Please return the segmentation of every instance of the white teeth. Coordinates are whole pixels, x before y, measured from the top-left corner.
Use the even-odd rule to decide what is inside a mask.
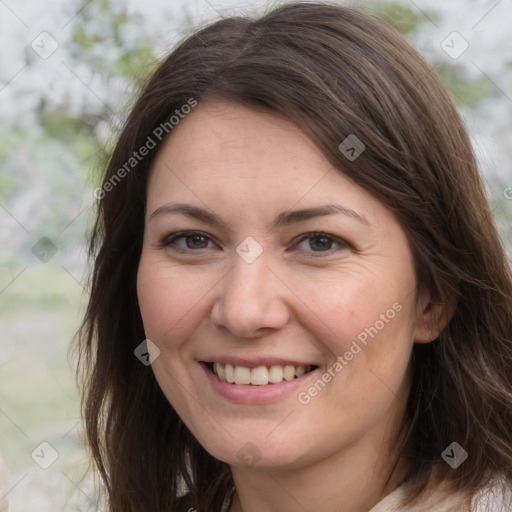
[[[282,365],[260,366],[251,369],[251,368],[235,365],[218,363],[216,361],[213,365],[213,372],[222,380],[239,385],[252,385],[261,386],[280,383],[284,380],[289,381],[299,377],[312,370],[312,365]]]
[[[234,380],[235,384],[242,385],[251,383],[251,372],[250,368],[239,366],[238,365],[234,367]]]
[[[251,370],[251,377],[250,382],[254,385],[267,385],[269,381],[269,374],[268,370],[266,366],[259,366]]]
[[[220,379],[226,380],[225,371],[223,365],[222,365],[218,363],[214,363],[213,367],[214,373],[219,376]]]
[[[235,382],[234,371],[234,367],[230,364],[226,364],[225,367],[225,380],[230,383],[234,383]]]
[[[268,379],[270,383],[278,383],[282,381],[283,379],[283,370],[282,366],[273,365],[270,367]]]
[[[294,379],[295,375],[295,367],[292,365],[285,365],[283,373],[284,379],[288,381]]]

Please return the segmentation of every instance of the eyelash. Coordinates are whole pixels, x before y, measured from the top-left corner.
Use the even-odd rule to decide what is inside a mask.
[[[329,249],[325,251],[301,251],[315,254],[315,258],[322,255],[332,255],[333,253],[352,248],[349,243],[333,235],[323,232],[311,232],[301,235],[295,244],[297,245],[308,239],[321,238],[325,238],[333,243],[338,245],[338,249]],[[197,231],[183,231],[181,232],[174,233],[164,239],[160,244],[160,248],[168,248],[175,242],[180,239],[184,239],[188,237],[199,236],[205,238],[210,242],[212,241],[210,236],[203,232]],[[208,248],[195,249],[174,247],[173,250],[179,252],[188,254],[201,251]]]

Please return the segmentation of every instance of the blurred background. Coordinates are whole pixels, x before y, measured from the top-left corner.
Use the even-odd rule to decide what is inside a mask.
[[[261,13],[279,2],[237,2],[225,0],[115,0],[63,1],[0,0],[0,433],[0,451],[9,471],[5,487],[0,490],[0,511],[8,498],[11,511],[47,512],[102,509],[85,474],[88,461],[82,440],[79,397],[72,353],[69,349],[86,305],[86,240],[95,209],[94,188],[98,186],[104,163],[139,87],[161,58],[189,32],[209,22],[231,14]],[[510,33],[512,6],[511,0],[421,0],[379,1],[357,2],[396,25],[445,80],[469,130],[488,188],[489,198],[510,257],[512,246],[512,40]]]

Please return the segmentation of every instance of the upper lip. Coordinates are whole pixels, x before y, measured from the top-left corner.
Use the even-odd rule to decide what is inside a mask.
[[[254,357],[227,356],[218,355],[220,356],[215,356],[198,359],[202,362],[207,363],[213,363],[230,364],[234,366],[241,366],[250,368],[254,368],[260,366],[269,366],[276,365],[283,366],[287,365],[300,366],[305,366],[309,365],[314,366],[319,366],[311,361],[306,362],[279,357],[264,357],[266,356]]]

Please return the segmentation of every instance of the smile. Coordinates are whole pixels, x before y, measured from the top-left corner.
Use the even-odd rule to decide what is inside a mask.
[[[264,365],[251,368],[243,366],[215,362],[213,363],[207,363],[207,367],[221,380],[231,384],[241,385],[264,386],[271,384],[278,384],[284,381],[290,381],[314,370],[317,366],[309,365]]]

